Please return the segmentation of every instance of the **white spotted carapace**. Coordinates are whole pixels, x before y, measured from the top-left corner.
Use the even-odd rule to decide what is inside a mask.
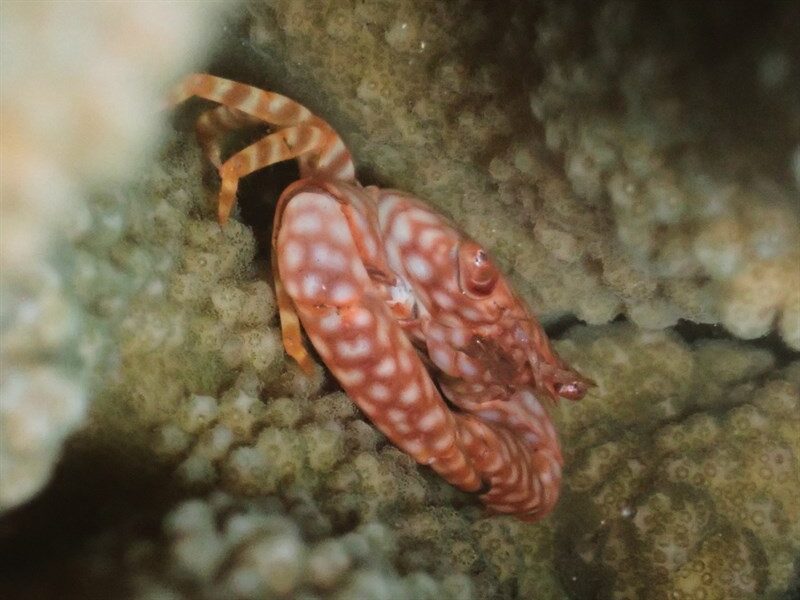
[[[281,194],[274,222],[272,259],[285,350],[307,371],[313,363],[302,342],[301,325],[318,354],[357,405],[395,445],[463,490],[481,492],[481,499],[490,510],[534,521],[552,510],[559,495],[562,459],[557,437],[541,399],[581,398],[592,383],[570,368],[555,354],[541,326],[499,273],[485,250],[443,217],[406,193],[358,185],[351,156],[338,134],[324,121],[289,98],[210,75],[195,73],[175,88],[169,100],[173,105],[195,95],[221,104],[198,118],[197,139],[222,178],[218,214],[224,224],[234,204],[239,178],[278,161],[298,159],[301,178]],[[272,133],[222,162],[220,139],[229,130],[260,122],[273,126]]]

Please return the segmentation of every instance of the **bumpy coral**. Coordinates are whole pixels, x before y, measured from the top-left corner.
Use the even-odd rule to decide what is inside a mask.
[[[570,516],[562,529],[565,567],[581,573],[575,590],[600,576],[606,581],[610,597],[709,598],[774,597],[789,586],[800,547],[800,390],[796,376],[798,362],[777,373],[770,353],[723,341],[699,342],[692,348],[673,335],[640,332],[630,325],[574,330],[558,348],[591,373],[598,373],[599,394],[580,405],[561,409],[561,428],[570,443],[572,466],[567,477],[567,502],[584,508],[584,514]]]
[[[208,598],[258,598],[291,597],[344,599],[348,598],[401,599],[411,600],[440,598],[458,600],[472,598],[473,588],[466,575],[457,573],[435,578],[422,569],[402,575],[394,568],[398,547],[396,538],[389,528],[377,523],[367,523],[346,534],[321,538],[308,528],[309,522],[299,521],[283,509],[278,502],[237,500],[218,492],[206,500],[196,499],[183,502],[167,515],[159,545],[143,539],[130,567],[138,576],[131,582],[135,597],[145,598],[158,596]]]
[[[113,200],[98,211],[90,207],[90,196],[113,181],[129,180],[158,136],[159,123],[154,110],[166,78],[186,66],[185,59],[204,31],[211,12],[194,11],[189,6],[141,4],[121,6],[80,5],[34,2],[14,2],[4,5],[2,20],[2,145],[3,165],[0,249],[0,321],[2,328],[0,399],[0,511],[29,499],[46,483],[61,451],[62,442],[85,418],[94,376],[102,370],[103,354],[109,350],[105,321],[123,310],[128,293],[143,283],[138,277],[149,277],[153,265],[141,264],[142,250],[132,246],[112,257],[102,253],[109,237],[124,233],[123,208]],[[114,289],[110,304],[89,306],[81,296],[91,285]],[[74,249],[76,242],[89,237],[93,250]],[[126,273],[127,267],[138,268],[138,273]]]
[[[789,180],[797,141],[793,131],[800,116],[800,73],[790,57],[797,55],[797,39],[780,32],[780,20],[797,18],[797,7],[775,4],[762,15],[767,30],[774,29],[756,49],[757,37],[740,44],[738,37],[750,17],[748,4],[730,3],[723,7],[698,7],[687,20],[682,8],[670,2],[643,4],[614,0],[586,13],[570,13],[553,4],[537,24],[536,57],[547,74],[531,93],[531,107],[545,134],[548,147],[563,157],[566,174],[574,191],[588,205],[607,211],[614,225],[612,230],[634,269],[656,286],[645,296],[630,289],[631,281],[616,289],[629,301],[629,317],[645,326],[678,317],[722,322],[733,334],[747,339],[763,336],[775,326],[789,345],[800,349],[800,206],[797,202],[798,187]]]
[[[190,394],[164,409],[163,423],[152,432],[157,454],[176,466],[181,489],[218,490],[170,508],[157,535],[133,538],[126,527],[105,534],[106,543],[127,548],[120,563],[106,564],[107,575],[136,597],[305,597],[446,598],[585,597],[590,591],[599,597],[774,597],[789,586],[800,545],[800,435],[800,361],[777,371],[770,352],[727,341],[704,341],[689,345],[673,334],[643,332],[632,325],[574,328],[558,345],[559,352],[597,378],[598,388],[579,404],[563,405],[557,413],[568,461],[565,498],[551,519],[534,525],[486,515],[477,503],[423,470],[378,436],[343,393],[315,391],[291,398],[263,390],[274,384],[248,365],[217,396]],[[76,562],[91,583],[97,557],[91,552]]]
[[[737,336],[754,339],[777,327],[787,344],[800,349],[800,224],[796,165],[800,86],[796,40],[779,27],[797,17],[796,6],[773,2],[758,18],[765,25],[742,44],[740,27],[750,21],[747,3],[730,3],[714,8],[614,0],[588,8],[558,2],[506,3],[503,8],[471,2],[330,3],[278,0],[250,5],[249,44],[278,60],[252,66],[251,81],[291,93],[334,124],[346,139],[362,171],[386,184],[414,192],[457,217],[470,233],[489,245],[536,308],[553,316],[568,311],[591,323],[604,323],[623,313],[642,327],[659,329],[683,319],[722,323]],[[279,69],[285,61],[294,65],[291,74]],[[720,47],[706,47],[712,37]]]

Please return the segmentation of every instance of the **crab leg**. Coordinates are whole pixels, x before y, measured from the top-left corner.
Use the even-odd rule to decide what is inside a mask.
[[[236,109],[221,105],[202,113],[198,118],[195,127],[196,137],[206,157],[218,170],[222,165],[221,155],[221,146],[220,141],[223,136],[231,131],[260,123],[257,118]]]
[[[167,94],[167,105],[177,105],[195,96],[203,98],[243,112],[267,123],[278,126],[287,126],[317,120],[311,112],[300,104],[284,96],[230,80],[208,74],[196,73],[187,76]]]
[[[298,157],[303,176],[313,173],[318,176],[325,176],[335,180],[354,181],[355,171],[351,156],[341,138],[329,124],[314,115],[304,106],[284,96],[226,79],[207,74],[193,74],[188,76],[170,91],[167,101],[168,105],[176,105],[194,96],[217,102],[227,107],[248,115],[273,126],[284,127],[307,125],[312,126],[320,132],[320,138],[313,147],[279,160]]]
[[[323,135],[318,126],[305,124],[281,129],[267,136],[238,152],[223,163],[219,169],[221,180],[218,210],[218,219],[221,224],[226,223],[235,202],[239,179],[259,169],[315,151],[322,141]]]
[[[491,490],[482,496],[484,503],[498,512],[509,512],[527,516],[522,518],[538,518],[552,509],[558,499],[561,476],[562,457],[556,434],[549,416],[531,391],[523,389],[512,393],[502,390],[479,390],[477,386],[456,381],[442,387],[448,399],[476,420],[480,427],[487,428],[496,438],[486,444],[496,450],[485,454],[508,457],[501,466],[491,471],[486,467],[477,466],[484,480],[491,484]],[[485,431],[483,436],[488,439],[491,435]]]

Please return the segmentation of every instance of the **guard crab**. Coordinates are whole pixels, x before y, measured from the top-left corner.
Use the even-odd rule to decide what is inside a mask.
[[[484,249],[444,217],[407,193],[358,185],[352,158],[341,138],[330,125],[290,98],[207,74],[193,74],[177,85],[169,99],[172,106],[195,95],[220,104],[197,119],[197,139],[222,178],[217,216],[224,225],[235,202],[239,178],[272,164],[289,159],[298,160],[301,179],[287,187],[278,200],[272,239],[272,263],[285,349],[306,371],[314,364],[302,341],[301,326],[324,363],[357,405],[395,445],[463,490],[477,492],[488,509],[533,521],[550,512],[558,498],[563,460],[555,431],[540,399],[582,398],[591,382],[566,365],[553,350],[540,324],[509,286]],[[228,130],[264,122],[273,128],[270,134],[222,162],[219,142]]]

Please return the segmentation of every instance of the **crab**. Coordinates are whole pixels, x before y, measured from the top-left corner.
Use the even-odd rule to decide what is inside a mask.
[[[448,219],[408,193],[358,184],[352,157],[340,136],[327,122],[285,96],[207,74],[191,74],[173,89],[168,99],[171,106],[195,96],[220,104],[199,116],[196,127],[198,141],[221,178],[217,217],[223,226],[234,207],[239,179],[276,162],[297,159],[300,177],[279,196],[272,235],[272,264],[285,351],[308,373],[315,364],[304,343],[302,331],[346,393],[394,445],[462,490],[476,492],[489,511],[535,521],[551,511],[559,496],[563,460],[556,433],[542,401],[581,398],[592,382],[567,365],[554,351],[541,325],[496,267],[488,252]],[[220,142],[228,131],[258,123],[270,125],[271,133],[223,161]]]

